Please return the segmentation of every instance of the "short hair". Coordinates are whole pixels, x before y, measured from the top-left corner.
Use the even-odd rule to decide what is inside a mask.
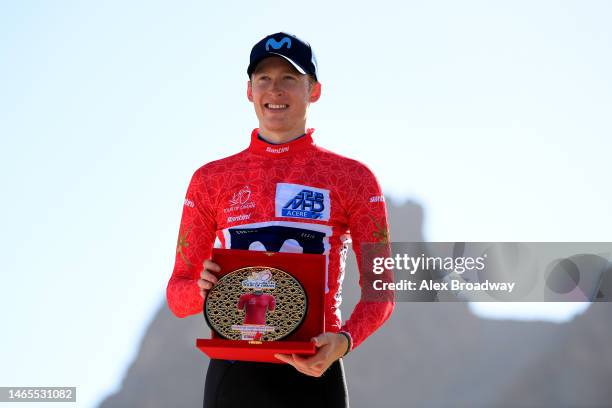
[[[311,88],[319,81],[313,76],[315,75],[310,74],[306,74],[308,78],[309,83],[309,87]]]
[[[307,77],[309,85],[309,89],[313,89],[311,88],[319,81],[311,74],[305,74]],[[249,79],[249,81],[253,82],[253,75],[255,74],[255,70],[254,70]],[[302,75],[304,75],[303,73]]]

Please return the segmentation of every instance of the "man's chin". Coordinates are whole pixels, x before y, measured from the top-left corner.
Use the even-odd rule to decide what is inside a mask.
[[[284,133],[288,132],[292,129],[282,123],[271,123],[267,122],[265,123],[260,123],[260,129],[264,129],[269,132],[278,133]]]

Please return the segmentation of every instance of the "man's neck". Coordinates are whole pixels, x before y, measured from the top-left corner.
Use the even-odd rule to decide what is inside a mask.
[[[306,133],[303,134],[292,138],[292,139],[286,142],[280,143],[278,143],[272,142],[263,137],[262,135],[258,133],[258,138],[263,141],[269,144],[274,145],[278,145],[290,142],[298,139],[306,135]]]
[[[259,136],[264,140],[270,143],[275,144],[282,144],[287,143],[298,138],[302,136],[306,133],[305,126],[284,132],[278,132],[270,131],[260,127],[259,130]]]

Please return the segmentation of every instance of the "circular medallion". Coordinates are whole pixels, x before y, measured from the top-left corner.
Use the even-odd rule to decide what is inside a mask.
[[[307,298],[306,293],[300,282],[287,272],[276,268],[261,266],[250,266],[233,271],[220,278],[206,296],[204,307],[204,314],[207,324],[221,337],[233,340],[273,341],[282,339],[296,330],[305,318],[307,309]]]

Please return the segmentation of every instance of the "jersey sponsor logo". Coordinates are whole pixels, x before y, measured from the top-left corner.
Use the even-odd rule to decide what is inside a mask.
[[[330,205],[329,190],[296,184],[284,183],[277,183],[275,203],[275,213],[277,217],[284,217],[308,219],[323,221],[329,221],[330,217]]]
[[[375,196],[371,196],[369,202],[372,203],[381,202],[385,202],[385,199],[383,195],[379,195]]]
[[[283,147],[277,148],[267,147],[266,150],[266,152],[278,154],[287,152],[289,151],[289,147]]]
[[[231,198],[230,201],[230,206],[236,206],[234,205],[244,204],[248,202],[250,198],[251,194],[250,187],[246,186],[239,191],[233,194],[232,200]]]
[[[227,218],[227,222],[230,223],[238,221],[242,221],[250,219],[251,214],[246,214],[242,215],[236,216],[231,216]]]
[[[265,45],[266,51],[269,51],[271,47],[272,48],[276,50],[282,49],[281,48],[285,45],[287,46],[287,50],[291,48],[291,40],[289,37],[285,36],[279,41],[277,41],[273,38],[268,39],[268,40]]]
[[[230,228],[226,231],[228,235],[227,240],[229,249],[257,250],[261,251],[321,254],[325,253],[325,243],[326,233],[324,232],[300,228],[276,225],[245,228],[241,226],[236,228]]]
[[[194,202],[191,200],[187,198],[185,198],[184,205],[189,207],[194,208],[195,206]]]
[[[284,206],[282,210],[282,215],[285,216],[318,219],[322,217],[322,212],[325,208],[323,202],[323,194],[311,191],[312,190],[303,190],[294,197],[294,198],[288,201]]]
[[[255,203],[251,199],[251,191],[249,187],[250,186],[246,186],[233,194],[232,198],[229,199],[229,203],[230,207],[224,208],[224,212],[226,213],[238,210],[250,209],[255,207]]]

